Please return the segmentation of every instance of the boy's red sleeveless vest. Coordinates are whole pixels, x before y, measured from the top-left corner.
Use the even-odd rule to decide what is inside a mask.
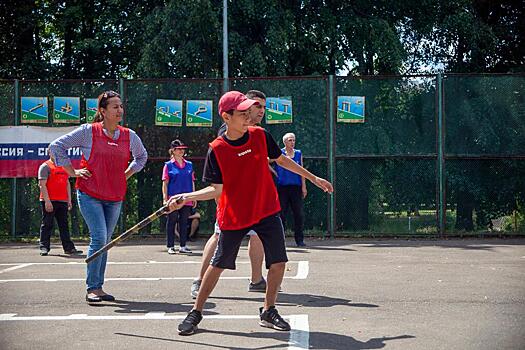
[[[87,179],[77,178],[76,188],[85,193],[97,199],[109,201],[122,201],[125,197],[127,184],[125,176],[125,171],[128,166],[130,155],[130,146],[129,129],[119,126],[120,134],[118,139],[114,140],[104,134],[103,128],[101,123],[92,123],[92,146],[89,161],[82,157],[81,162],[81,168],[86,168],[91,172],[91,176]]]
[[[51,160],[47,160],[46,163],[50,170],[50,173],[47,179],[46,185],[49,198],[52,201],[68,201],[68,193],[67,189],[69,185],[68,180],[69,176],[65,170],[61,167],[56,166]],[[43,196],[41,192],[40,196],[40,200],[43,200]]]
[[[268,168],[268,156],[266,138],[264,129],[257,127],[249,127],[249,141],[241,146],[231,146],[221,137],[214,140],[210,145],[213,150],[222,173],[223,183],[223,188],[217,208],[217,221],[221,230],[235,230],[249,227],[257,223],[264,218],[280,211],[280,206],[277,192],[272,178]]]

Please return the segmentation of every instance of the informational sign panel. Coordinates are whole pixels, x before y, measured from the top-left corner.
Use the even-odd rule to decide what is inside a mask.
[[[93,123],[94,121],[97,110],[98,99],[96,98],[87,98],[86,100],[85,98],[86,112],[86,122],[89,123]]]
[[[48,123],[48,101],[47,97],[21,97],[21,123],[25,124],[34,123]]]
[[[268,97],[266,101],[266,123],[269,124],[292,123],[292,101],[291,97]]]
[[[162,126],[182,126],[182,100],[175,100],[157,99],[155,108],[156,112],[155,117],[155,125]]]
[[[188,100],[186,107],[186,126],[208,127],[212,127],[213,105],[213,101],[209,100]]]
[[[80,97],[65,97],[55,96],[53,104],[53,119],[54,123],[80,123]]]
[[[365,119],[365,96],[338,96],[337,113],[337,122],[350,123],[364,123]]]

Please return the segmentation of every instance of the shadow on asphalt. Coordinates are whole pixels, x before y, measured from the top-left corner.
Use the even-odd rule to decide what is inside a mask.
[[[309,349],[346,350],[371,349],[380,349],[385,347],[387,341],[403,339],[412,339],[416,336],[408,335],[402,335],[390,337],[386,337],[372,338],[366,341],[360,341],[351,336],[322,332],[308,332],[308,335],[299,335],[300,338],[309,338]],[[245,349],[272,349],[287,348],[290,346],[289,341],[289,332],[252,332],[246,333],[240,332],[209,330],[201,328],[190,338],[194,339],[197,338],[199,333],[216,334],[220,336],[227,336],[260,339],[275,339],[283,343],[270,346],[254,347],[238,347],[224,346],[217,344],[206,343],[197,341],[182,340],[182,336],[177,336],[181,339],[175,339],[155,337],[118,332],[113,334],[124,336],[135,337],[145,339],[159,340],[184,344],[188,344],[204,346],[210,348],[240,350]],[[294,331],[300,333],[302,331]]]
[[[81,259],[82,260],[86,259],[87,255],[85,254],[77,255],[59,254],[48,254],[48,256],[55,256],[63,258],[77,260]]]
[[[366,239],[347,239],[325,240],[306,240],[307,247],[300,249],[293,248],[287,250],[288,252],[303,253],[309,250],[324,250],[357,251],[350,246],[356,245],[360,248],[411,248],[434,247],[448,248],[468,250],[474,250],[491,251],[495,248],[513,245],[525,245],[525,239],[517,237],[515,238],[505,238],[487,237],[485,238],[464,238],[434,239],[430,238],[426,239],[394,239],[390,238]]]
[[[352,303],[351,300],[310,294],[290,294],[279,292],[277,300],[277,305],[288,306],[320,307],[345,306],[353,307],[376,308],[380,305],[361,303]],[[218,299],[238,301],[264,302],[264,294],[261,293],[261,297],[218,297],[210,296],[209,299]]]
[[[496,248],[511,245],[525,245],[525,241],[518,242],[514,241],[514,242],[502,240],[498,240],[497,243],[490,239],[472,242],[456,240],[446,241],[419,241],[391,242],[393,241],[385,242],[380,242],[382,241],[357,243],[371,248],[415,248],[432,247],[449,248],[467,250],[471,250],[492,251]]]
[[[303,248],[288,248],[287,246],[287,252],[300,253],[309,253],[309,250],[331,251],[356,251],[356,249],[349,248],[345,247],[329,246],[323,246],[309,245]]]
[[[179,313],[187,313],[191,311],[193,307],[193,302],[180,304],[163,302],[152,302],[138,301],[120,300],[118,299],[111,303],[91,304],[94,306],[98,306],[115,308],[114,312],[122,314],[142,314],[152,312]],[[209,310],[215,308],[216,304],[212,302],[207,302],[204,306],[204,311],[208,314],[218,314]]]

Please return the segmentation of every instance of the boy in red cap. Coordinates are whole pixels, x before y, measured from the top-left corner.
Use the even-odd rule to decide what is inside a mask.
[[[231,91],[224,94],[219,101],[219,113],[227,125],[225,134],[215,139],[210,145],[205,162],[203,180],[212,184],[201,190],[174,196],[168,201],[171,210],[176,210],[189,201],[219,199],[217,209],[217,221],[221,230],[217,249],[210,265],[206,271],[193,309],[178,327],[179,334],[186,335],[193,334],[202,318],[202,311],[206,300],[213,290],[224,269],[235,269],[235,261],[242,241],[247,232],[254,229],[263,243],[268,274],[264,306],[259,309],[261,326],[286,331],[290,331],[290,325],[279,315],[275,306],[278,290],[284,274],[287,259],[283,226],[279,215],[280,209],[278,195],[271,175],[268,169],[268,158],[274,160],[281,166],[306,178],[326,192],[333,192],[332,185],[327,181],[314,175],[283,155],[278,145],[267,131],[259,127],[249,127],[249,108],[259,102],[249,99],[239,91]]]

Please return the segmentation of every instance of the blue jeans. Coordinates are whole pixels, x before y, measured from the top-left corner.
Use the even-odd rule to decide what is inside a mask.
[[[90,243],[87,254],[88,258],[110,241],[114,229],[117,223],[120,213],[122,201],[115,202],[99,200],[84,193],[78,190],[77,193],[78,202],[81,213],[89,229],[90,235]],[[107,260],[107,251],[87,265],[87,274],[86,283],[88,292],[92,290],[101,289],[104,282],[104,277]]]

